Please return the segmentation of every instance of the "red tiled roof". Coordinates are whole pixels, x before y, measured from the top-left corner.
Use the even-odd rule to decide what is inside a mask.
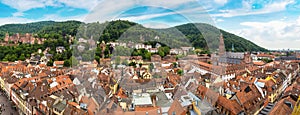
[[[201,61],[198,61],[198,64],[205,67],[212,68],[212,65]]]
[[[292,114],[293,108],[289,107],[290,106],[286,103],[288,102],[294,106],[296,102],[290,97],[286,97],[288,98],[281,99],[275,106],[272,110],[271,109],[270,115],[288,115]]]
[[[172,115],[174,113],[177,115],[185,115],[185,110],[177,99],[175,99],[170,107],[168,111],[168,115]]]
[[[137,107],[136,106],[135,111],[145,111],[156,110],[160,108],[161,107]]]
[[[274,55],[264,54],[258,54],[257,57],[264,57],[275,58],[275,56]]]
[[[261,66],[266,64],[262,61],[253,61],[253,64],[256,65]]]
[[[222,96],[219,96],[218,99],[217,103],[221,106],[228,110],[229,111],[233,114],[236,115],[243,111],[243,109],[238,103],[236,100],[229,100]]]
[[[258,91],[255,86],[250,85],[249,87],[245,87],[250,89],[248,90],[252,90],[248,92],[243,91],[239,92],[236,93],[236,95],[242,105],[243,105],[247,102],[251,102],[260,96],[259,92]]]
[[[87,107],[88,113],[92,115],[94,111],[97,111],[95,110],[100,107],[98,105],[93,98],[88,98],[90,97],[83,96],[80,101],[81,102],[87,104]]]
[[[64,61],[54,61],[54,64],[59,65],[63,65],[64,63]]]

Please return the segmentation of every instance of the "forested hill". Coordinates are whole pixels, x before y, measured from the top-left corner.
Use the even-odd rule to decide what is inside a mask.
[[[19,33],[23,34],[25,33],[29,33],[40,34],[39,38],[40,37],[44,36],[46,34],[58,34],[62,35],[63,34],[76,35],[76,31],[78,27],[82,24],[82,22],[76,21],[54,22],[56,21],[40,21],[42,22],[38,22],[23,24],[8,24],[1,26],[0,27],[0,39],[2,39],[5,35],[6,31],[7,32],[11,35],[12,34]]]
[[[33,33],[37,35],[37,37],[50,38],[59,38],[68,35],[84,37],[89,37],[93,36],[94,39],[99,39],[99,41],[105,40],[106,41],[114,41],[121,37],[130,37],[133,39],[139,39],[141,36],[151,38],[158,36],[162,39],[164,38],[169,39],[169,38],[174,39],[175,44],[180,43],[181,40],[176,38],[182,37],[187,38],[192,45],[197,48],[207,48],[206,41],[201,33],[197,28],[198,27],[204,28],[205,34],[219,36],[214,34],[220,34],[209,31],[217,28],[207,24],[198,23],[194,24],[186,24],[166,29],[154,29],[146,28],[139,24],[133,22],[120,20],[115,21],[100,23],[96,22],[87,24],[77,21],[68,21],[62,22],[46,21],[24,24],[9,24],[0,26],[0,39],[3,39],[6,32],[9,32],[10,35],[16,33]],[[221,31],[223,34],[226,49],[231,49],[233,43],[235,47],[235,51],[268,51],[248,40],[222,30]],[[180,36],[174,34],[174,30],[179,31],[184,35]]]
[[[193,24],[189,23],[189,24],[180,25],[175,27],[187,37],[193,45],[195,47],[206,47],[206,41],[201,33],[202,33],[206,34],[206,37],[209,36],[219,37],[219,35],[213,35],[219,33],[214,31],[217,30],[223,34],[225,46],[226,50],[231,50],[233,45],[235,51],[267,51],[267,49],[263,48],[248,40],[241,37],[225,31],[217,28],[208,24],[201,23],[197,23]],[[204,32],[198,32],[200,31],[206,31]],[[200,29],[200,30],[197,29],[201,28]]]
[[[0,27],[0,31],[6,32],[17,33],[35,33],[42,29],[43,27],[52,25],[57,23],[58,22],[50,21],[40,21],[42,22],[38,22],[23,24],[8,24],[1,26]]]

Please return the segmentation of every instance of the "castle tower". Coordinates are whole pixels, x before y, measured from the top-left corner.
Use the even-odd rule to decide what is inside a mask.
[[[104,53],[106,48],[106,44],[103,40],[101,44],[100,45],[101,50],[102,48],[102,53],[101,51],[102,56],[100,57],[104,58],[105,54]]]
[[[5,37],[4,41],[7,42],[9,41],[9,36],[8,31],[5,35]]]
[[[16,37],[18,38],[15,39],[20,39],[20,34],[18,33],[16,33]]]
[[[225,49],[224,40],[222,32],[220,35],[219,44],[219,55],[221,56],[225,54]]]

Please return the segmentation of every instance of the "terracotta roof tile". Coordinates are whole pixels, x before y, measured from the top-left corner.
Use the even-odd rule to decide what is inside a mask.
[[[54,64],[59,65],[63,65],[64,63],[64,61],[54,61]]]
[[[286,97],[288,98],[281,99],[270,112],[270,115],[287,115],[291,114],[293,110],[293,106],[294,106],[296,102],[290,97]]]
[[[183,108],[179,101],[175,99],[170,107],[168,111],[168,115],[172,115],[174,113],[177,115],[185,115],[186,110]]]

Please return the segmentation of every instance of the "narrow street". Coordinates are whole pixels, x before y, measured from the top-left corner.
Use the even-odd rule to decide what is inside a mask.
[[[1,89],[0,92],[0,115],[18,115],[17,109],[16,111],[12,106],[12,104],[5,95],[4,92],[3,93]]]

